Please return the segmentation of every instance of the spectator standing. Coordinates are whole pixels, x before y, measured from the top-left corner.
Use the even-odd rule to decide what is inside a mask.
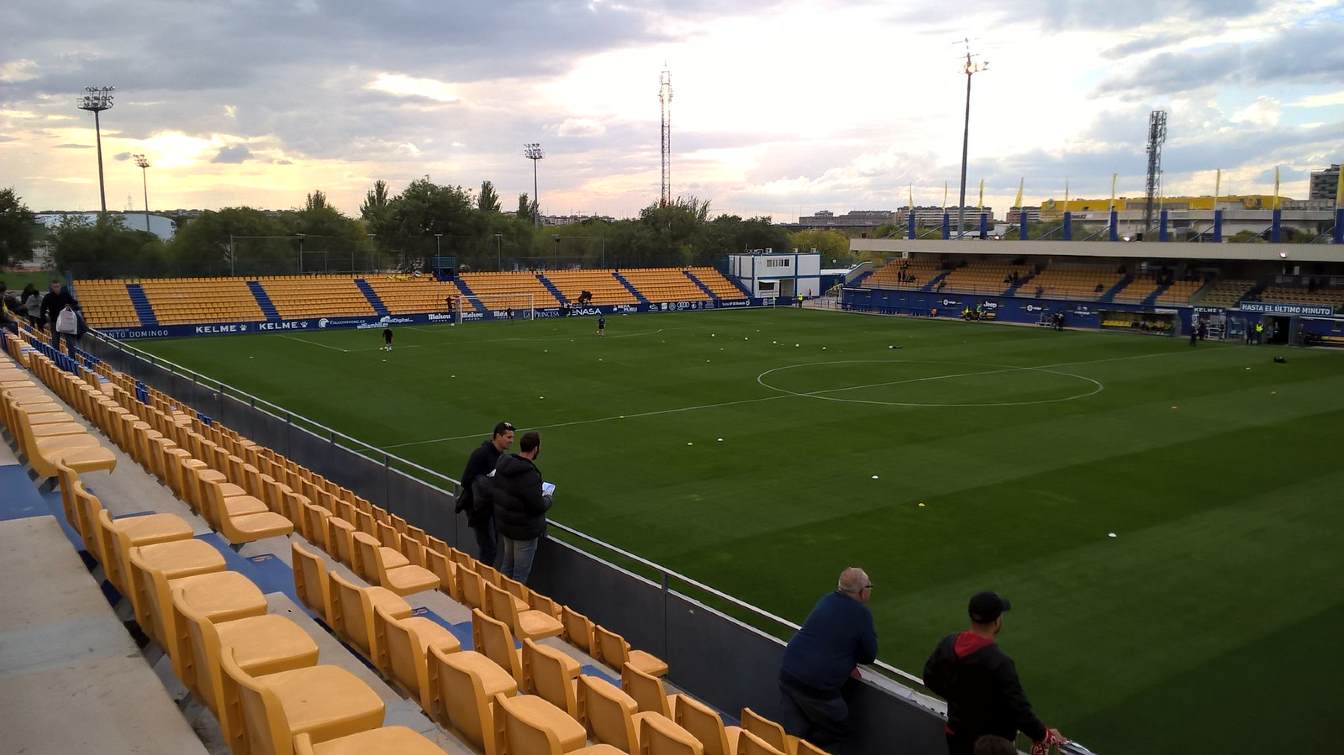
[[[823,746],[844,738],[849,732],[849,708],[842,694],[846,684],[858,677],[857,665],[874,662],[877,654],[877,640],[872,614],[867,605],[873,585],[867,574],[861,568],[849,567],[841,573],[836,590],[821,598],[786,648],[780,671],[780,683],[784,713],[781,722],[789,733]]]
[[[8,328],[17,334],[17,321],[11,323],[11,316],[8,307],[9,300],[6,287],[4,282],[0,280],[0,328]]]
[[[522,435],[519,453],[501,457],[496,465],[493,498],[495,525],[499,534],[499,562],[497,567],[504,575],[523,583],[527,582],[539,542],[545,530],[546,514],[553,502],[552,497],[543,492],[543,478],[535,463],[540,451],[540,435],[534,431]]]
[[[41,308],[42,296],[32,283],[28,283],[25,287],[20,297],[21,307],[28,320],[30,325],[34,328],[40,327],[41,319]]]
[[[48,293],[43,296],[39,310],[40,316],[49,326],[51,338],[54,345],[57,338],[57,317],[67,305],[74,309],[78,309],[78,304],[70,293],[63,286],[60,280],[53,280],[50,284]]]
[[[482,501],[477,505],[475,488],[479,477],[491,474],[503,453],[512,445],[516,429],[510,422],[498,422],[494,428],[490,439],[484,442],[470,455],[460,479],[461,481],[455,512],[467,512],[468,524],[474,531],[478,547],[478,559],[484,564],[493,566],[497,557],[496,535],[493,516],[493,508],[489,501]]]
[[[1010,602],[993,592],[981,592],[971,598],[968,608],[971,624],[968,630],[949,635],[938,644],[926,663],[923,675],[925,685],[946,700],[948,705],[946,731],[949,753],[953,755],[972,755],[976,743],[987,734],[1013,741],[1019,729],[1034,742],[1063,741],[1058,732],[1047,728],[1034,713],[1017,675],[1013,661],[995,642],[1003,626],[1003,613],[1011,608]]]

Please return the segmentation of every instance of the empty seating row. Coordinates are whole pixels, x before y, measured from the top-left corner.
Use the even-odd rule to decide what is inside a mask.
[[[214,279],[147,279],[139,282],[159,322],[165,324],[206,323],[236,321],[255,321],[264,319],[260,308],[244,278],[218,278]]]
[[[412,277],[400,276],[381,276],[369,275],[364,279],[391,314],[402,314],[443,312],[448,309],[450,301],[461,293],[455,284],[445,281],[438,281],[429,276]]]
[[[292,276],[258,279],[281,318],[291,319],[330,316],[370,316],[375,314],[373,306],[357,285],[352,275],[316,275],[312,276]]]
[[[652,302],[675,301],[707,301],[710,297],[687,276],[683,270],[678,268],[621,270],[621,275],[633,285],[647,299]]]
[[[1337,309],[1344,308],[1344,287],[1324,287],[1312,289],[1304,286],[1274,285],[1264,289],[1258,297],[1261,301],[1304,305],[1327,306]]]
[[[1203,306],[1218,307],[1235,307],[1255,285],[1254,280],[1220,279],[1209,285],[1198,303]]]
[[[1010,264],[994,261],[979,261],[955,268],[941,281],[943,290],[987,294],[1000,294],[1013,285],[1014,281],[1026,278],[1032,273],[1032,267],[1022,264]]]
[[[477,297],[480,302],[489,309],[524,308],[529,306],[537,308],[558,307],[560,303],[546,286],[540,281],[535,273],[526,271],[506,272],[482,272],[461,274],[460,278]]]
[[[1125,275],[1112,266],[1081,263],[1054,263],[1037,274],[1029,281],[1016,290],[1016,296],[1096,300],[1122,281]]]
[[[723,300],[739,300],[747,298],[747,294],[741,289],[735,285],[716,269],[705,267],[692,267],[687,270],[703,283],[714,295]]]
[[[572,303],[576,303],[582,292],[586,290],[592,294],[591,304],[598,305],[634,304],[638,300],[629,290],[616,279],[611,270],[591,270],[569,270],[547,271],[544,276]]]
[[[75,293],[82,306],[88,325],[94,328],[113,327],[134,327],[140,324],[139,318],[131,299],[125,282],[116,280],[88,280],[79,282],[78,289]]]

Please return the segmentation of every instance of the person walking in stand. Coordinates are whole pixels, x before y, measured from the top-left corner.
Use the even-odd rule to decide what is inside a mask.
[[[454,513],[466,512],[469,526],[473,529],[478,547],[478,559],[486,565],[494,566],[497,556],[497,547],[492,505],[487,494],[494,481],[481,479],[492,474],[502,454],[512,445],[516,429],[511,423],[502,421],[495,425],[491,437],[472,452],[461,476],[461,484]],[[478,493],[482,494],[482,500],[477,500]]]
[[[849,732],[849,707],[842,693],[845,687],[858,677],[858,665],[872,663],[876,658],[878,647],[872,614],[867,605],[873,585],[865,571],[851,566],[841,573],[836,590],[822,597],[816,604],[802,626],[786,647],[779,675],[784,714],[781,723],[789,733],[823,746],[844,738]]]
[[[968,630],[946,636],[940,641],[927,661],[923,673],[924,685],[947,701],[947,723],[945,730],[950,755],[972,755],[976,742],[985,735],[992,735],[1013,741],[1019,729],[1040,747],[1067,742],[1057,730],[1047,728],[1034,713],[1018,677],[1013,660],[996,645],[996,638],[1003,626],[1003,614],[1011,608],[1010,602],[993,592],[981,592],[971,598],[968,607],[971,625]]]
[[[58,335],[57,324],[58,315],[69,305],[72,309],[78,307],[77,303],[71,294],[63,286],[60,280],[53,280],[50,284],[48,293],[43,296],[39,309],[40,316],[48,325],[50,329],[50,335],[53,346],[57,346]]]
[[[35,329],[40,327],[41,319],[41,308],[42,296],[32,283],[28,283],[25,287],[21,295],[21,307],[30,325]]]
[[[497,568],[506,576],[525,584],[529,577],[537,548],[546,526],[546,512],[552,507],[553,497],[544,490],[544,480],[535,463],[540,451],[540,435],[534,431],[522,435],[519,453],[500,457],[496,467],[493,497],[495,525],[499,535],[499,562]]]
[[[57,352],[61,352],[61,341],[63,340],[67,351],[71,357],[75,357],[77,340],[79,333],[79,317],[71,304],[66,304],[62,310],[57,314],[55,322],[55,333],[53,337],[53,346]]]

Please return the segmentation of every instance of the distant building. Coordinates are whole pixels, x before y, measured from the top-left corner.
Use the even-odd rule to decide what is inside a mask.
[[[1216,199],[1211,195],[1195,196],[1172,196],[1158,198],[1157,208],[1174,211],[1187,210],[1236,209],[1256,210],[1274,208],[1274,195],[1221,195],[1216,198],[1217,208],[1213,207]],[[1039,210],[1040,215],[1048,219],[1058,219],[1066,210],[1072,213],[1091,212],[1105,212],[1113,207],[1117,212],[1143,210],[1146,204],[1146,197],[1121,197],[1114,198],[1081,198],[1064,201],[1052,199],[1043,200]],[[1301,201],[1280,197],[1280,205],[1287,210],[1290,202]]]
[[[1321,171],[1312,171],[1310,178],[1310,184],[1309,199],[1314,200],[1327,200],[1333,203],[1336,198],[1341,171],[1341,164],[1333,164],[1328,168]]]
[[[914,209],[917,227],[941,227],[945,212],[948,216],[950,223],[955,226],[959,209],[955,206],[945,208],[938,206],[916,206]],[[986,206],[982,208],[976,207],[966,207],[964,212],[967,228],[978,229],[979,225],[978,217],[982,213],[987,214],[992,221],[994,208]],[[910,209],[908,206],[898,209],[897,214],[897,224],[903,227],[907,226]]]
[[[1010,224],[1020,224],[1021,214],[1025,212],[1028,223],[1040,222],[1042,214],[1042,208],[1038,206],[1026,206],[1022,207],[1012,207],[1008,212],[1006,221]]]
[[[810,216],[799,216],[797,227],[803,229],[872,229],[887,224],[896,223],[897,212],[884,210],[874,211],[850,211],[841,215],[837,215],[827,210],[821,210]]]
[[[574,215],[541,215],[542,224],[546,226],[559,226],[579,224],[591,220],[597,220],[609,223],[615,222],[614,218],[606,216],[576,214]]]
[[[88,212],[47,211],[36,213],[36,220],[49,229],[55,228],[66,217],[78,217],[90,224],[97,222],[98,212]],[[152,213],[148,215],[148,230],[166,243],[173,238],[177,225],[174,219],[161,214]],[[146,227],[146,214],[142,212],[119,212],[111,211],[106,214],[120,219],[127,229],[144,231]]]

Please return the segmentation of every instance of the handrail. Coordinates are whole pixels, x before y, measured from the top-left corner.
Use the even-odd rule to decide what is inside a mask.
[[[321,423],[285,409],[271,402],[180,365],[123,343],[92,328],[90,334],[113,349],[120,350],[153,366],[168,365],[170,374],[177,370],[199,383],[203,378],[216,385],[221,394],[228,395],[226,389],[251,402],[255,409],[258,402],[283,412],[283,416],[292,420],[296,419],[327,432],[332,440],[339,437],[382,454],[384,463],[395,462],[457,486],[461,483],[445,474],[397,456]],[[674,580],[734,606],[754,616],[795,632],[801,629],[800,625],[686,575],[557,521],[548,519],[548,526],[659,573],[666,580]],[[878,670],[886,677],[919,688],[910,690],[905,699],[940,715],[945,715],[945,709],[928,703],[932,696],[918,691],[927,689],[920,677],[880,660],[864,667]],[[1090,752],[1079,745],[1075,748],[1071,743],[1065,751],[1085,755]],[[441,493],[450,494],[449,490],[421,480],[424,484]],[[278,419],[282,417],[262,408],[266,413]],[[355,452],[367,457],[360,449],[350,448]]]

